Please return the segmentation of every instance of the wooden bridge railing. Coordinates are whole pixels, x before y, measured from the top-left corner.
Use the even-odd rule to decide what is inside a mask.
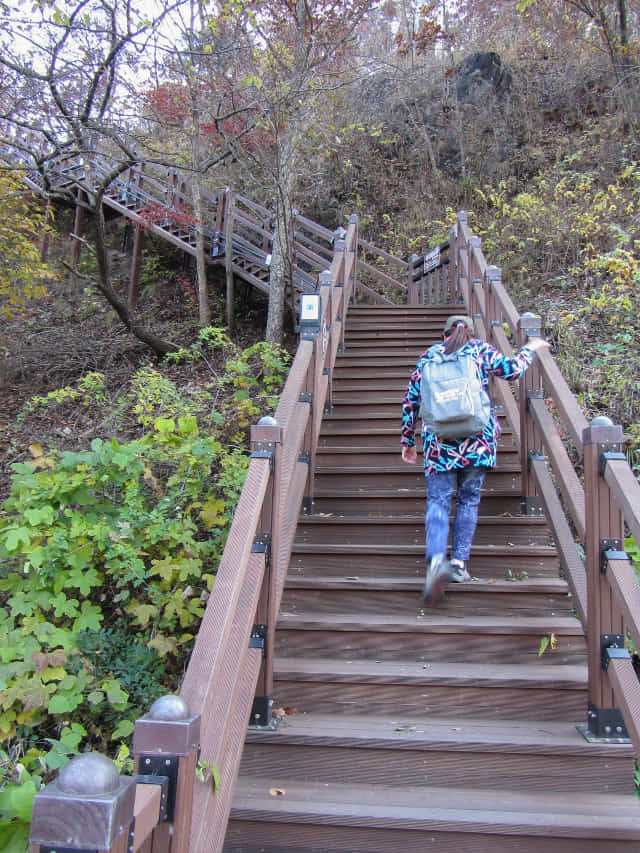
[[[640,486],[623,454],[622,429],[603,416],[587,421],[550,352],[543,349],[517,386],[518,403],[509,383],[495,382],[493,398],[501,403],[520,448],[523,467],[523,513],[544,512],[552,528],[562,568],[570,586],[576,610],[588,640],[589,701],[583,733],[589,740],[612,741],[628,737],[640,757],[640,685],[629,650],[640,650],[640,585],[624,547],[625,528],[640,543]],[[541,320],[532,314],[519,314],[501,281],[501,269],[488,265],[482,253],[480,240],[469,232],[466,213],[461,212],[450,236],[450,255],[451,287],[458,287],[468,311],[474,318],[477,333],[507,354],[541,332]]]
[[[343,343],[345,317],[355,290],[370,298],[370,288],[357,280],[358,224],[354,216],[343,238],[334,241],[335,252],[330,268],[319,276],[320,311],[315,326],[302,329],[300,344],[274,418],[264,419],[252,429],[252,455],[245,483],[212,592],[179,697],[167,697],[168,713],[162,707],[137,723],[133,747],[142,776],[148,759],[159,796],[137,779],[111,781],[109,820],[105,803],[78,795],[75,780],[62,778],[62,788],[37,794],[31,842],[35,845],[117,851],[126,849],[198,853],[221,850],[247,724],[271,725],[274,629],[299,512],[312,504],[316,449],[323,410],[331,403],[333,363]],[[625,527],[640,543],[640,487],[622,452],[622,429],[603,417],[587,422],[549,351],[541,351],[514,391],[510,383],[495,382],[494,397],[509,421],[523,461],[522,512],[546,514],[588,643],[589,703],[581,730],[587,739],[610,743],[629,738],[640,756],[640,686],[627,645],[640,650],[640,586],[624,548]],[[507,353],[541,332],[541,320],[532,314],[520,315],[502,283],[500,268],[486,264],[479,239],[470,233],[464,211],[450,233],[447,285],[474,318],[477,333]],[[193,781],[200,743],[200,772],[211,770],[217,786]],[[162,818],[163,798],[169,800],[171,818]],[[84,844],[79,832],[91,826],[90,844]],[[96,826],[108,827],[97,840]]]
[[[357,217],[352,217],[343,239],[337,240],[332,264],[319,278],[320,309],[315,326],[306,325],[274,418],[264,418],[251,430],[252,453],[246,478],[179,697],[164,697],[136,724],[133,746],[137,761],[137,777],[120,777],[109,759],[90,754],[73,760],[57,779],[36,795],[30,840],[33,848],[97,850],[113,853],[196,853],[222,850],[247,725],[271,725],[274,630],[299,514],[313,499],[313,475],[322,415],[331,398],[333,364],[344,340],[344,320],[356,285]],[[210,782],[196,782],[196,766],[200,777],[210,775]]]

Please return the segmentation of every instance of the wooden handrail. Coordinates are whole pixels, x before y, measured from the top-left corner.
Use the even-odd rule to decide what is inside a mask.
[[[627,633],[636,648],[640,648],[640,584],[623,549],[624,524],[640,543],[640,486],[621,451],[622,430],[607,419],[597,418],[589,424],[549,350],[536,352],[531,376],[520,383],[518,406],[507,383],[498,383],[506,414],[522,451],[524,508],[541,504],[554,534],[560,561],[574,598],[575,608],[588,638],[589,706],[584,735],[596,740],[615,740],[627,733],[640,756],[640,685],[630,659],[623,647]],[[522,343],[526,343],[528,334],[537,334],[535,323],[520,316],[502,283],[499,269],[486,264],[478,242],[469,231],[466,213],[461,212],[451,238],[452,265],[457,269],[458,285],[468,312],[474,314],[477,330],[508,355],[512,350],[503,325],[510,327],[512,340],[518,340],[523,328]],[[574,464],[559,429],[563,430],[579,457]],[[584,458],[584,476],[576,467]]]

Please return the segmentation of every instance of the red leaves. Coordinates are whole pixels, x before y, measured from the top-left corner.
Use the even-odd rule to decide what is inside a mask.
[[[184,208],[180,206],[173,208],[159,204],[150,204],[140,210],[139,214],[145,227],[153,225],[160,225],[163,227],[180,226],[188,228],[195,227],[197,220],[191,213]]]

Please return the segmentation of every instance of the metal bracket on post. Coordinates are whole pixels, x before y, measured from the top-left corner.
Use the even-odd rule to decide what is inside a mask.
[[[269,567],[271,558],[271,538],[270,534],[264,533],[255,537],[251,550],[252,553],[265,553],[265,565]]]
[[[629,558],[627,552],[625,552],[622,540],[618,539],[602,539],[600,542],[600,572],[606,575],[608,561],[613,559],[628,560]]]
[[[273,473],[274,467],[274,451],[273,453],[274,446],[272,442],[256,442],[250,456],[251,459],[265,458],[269,460],[270,469]]]
[[[527,394],[526,405],[527,410],[531,409],[530,408],[529,401],[533,399],[544,399],[544,395],[541,391],[533,390],[529,390]]]
[[[158,819],[158,824],[168,820],[169,789],[170,779],[168,775],[157,775],[154,773],[146,773],[142,772],[134,776],[136,784],[150,784],[159,785],[161,790],[161,798]]]
[[[588,742],[610,744],[627,744],[631,743],[621,711],[615,708],[598,708],[589,702],[587,725],[576,726],[578,730]]]
[[[258,648],[262,650],[262,658],[264,659],[266,656],[267,624],[254,624],[249,641],[249,648]]]
[[[605,672],[607,671],[611,660],[618,659],[630,660],[630,653],[625,647],[624,635],[620,634],[604,634],[601,638],[601,657],[602,667]]]
[[[309,403],[311,412],[313,411],[313,392],[301,392],[299,396],[298,401],[302,403]]]
[[[544,507],[542,502],[537,496],[526,496],[521,498],[521,515],[532,517],[544,517]]]
[[[75,848],[63,847],[56,845],[55,846],[39,845],[39,853],[98,853],[97,848]]]
[[[172,822],[174,815],[177,788],[178,768],[178,756],[158,755],[143,755],[139,755],[139,772],[135,779],[138,784],[144,779],[146,784],[158,784],[162,786],[161,804],[164,799],[164,817],[162,817],[162,804],[159,822],[165,820]]]
[[[619,460],[626,461],[626,455],[621,450],[621,444],[613,444],[611,445],[602,445],[602,450],[599,457],[599,472],[600,476],[604,476],[604,475],[608,461],[613,460]]]
[[[250,726],[254,727],[275,729],[278,722],[273,720],[272,715],[273,699],[270,697],[261,697],[255,696],[253,703],[249,723]]]

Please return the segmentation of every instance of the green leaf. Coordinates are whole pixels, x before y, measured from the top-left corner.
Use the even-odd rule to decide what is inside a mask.
[[[78,707],[81,703],[82,699],[82,695],[74,691],[55,694],[51,699],[49,705],[49,712],[53,714],[66,714]]]
[[[29,546],[31,541],[29,531],[26,527],[19,527],[17,528],[12,528],[7,531],[4,544],[7,551],[11,553],[18,550],[20,543],[22,543],[26,546]]]
[[[104,617],[99,607],[85,600],[81,605],[81,614],[74,622],[73,628],[74,632],[78,633],[87,630],[99,631]]]
[[[26,823],[30,823],[33,803],[33,798],[37,789],[35,784],[31,779],[27,779],[21,785],[13,784],[9,784],[0,794],[0,814],[4,819],[11,820],[20,820]]]
[[[5,853],[25,853],[29,848],[28,844],[30,828],[29,823],[25,823],[14,821],[5,824],[0,821],[0,849]]]
[[[115,740],[121,738],[126,738],[130,736],[134,730],[135,726],[134,722],[130,720],[124,719],[119,722],[111,736],[111,740]]]
[[[115,708],[119,710],[124,709],[128,703],[128,694],[124,691],[122,689],[117,679],[108,679],[101,684],[101,688],[106,692],[108,702]]]
[[[87,700],[90,704],[95,706],[100,704],[104,701],[105,697],[104,693],[99,690],[95,690],[90,692],[87,696]]]

